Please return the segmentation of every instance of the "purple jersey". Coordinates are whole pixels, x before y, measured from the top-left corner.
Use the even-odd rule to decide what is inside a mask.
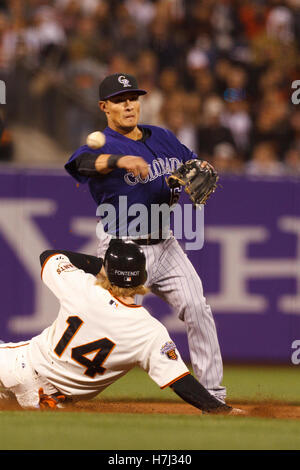
[[[77,157],[84,153],[92,153],[99,156],[99,149],[94,150],[85,145],[79,148],[70,158],[64,168],[80,183],[88,183],[91,194],[97,205],[112,204],[115,208],[118,227],[119,213],[119,196],[127,196],[127,207],[137,203],[145,205],[150,215],[151,211],[151,204],[174,204],[178,195],[168,187],[165,178],[185,162],[198,156],[181,143],[171,131],[155,126],[144,125],[138,127],[143,130],[144,138],[136,141],[126,137],[108,127],[104,131],[106,138],[106,143],[101,149],[101,154],[115,154],[140,156],[148,163],[149,173],[145,179],[135,176],[126,170],[117,168],[108,174],[95,177],[89,177],[80,175],[74,163]],[[130,223],[130,217],[127,222]]]

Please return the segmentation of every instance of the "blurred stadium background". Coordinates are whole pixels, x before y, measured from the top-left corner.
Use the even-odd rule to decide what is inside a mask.
[[[300,107],[291,102],[292,82],[300,78],[300,6],[298,0],[84,0],[0,0],[0,79],[6,83],[6,104],[1,104],[0,111],[4,126],[0,147],[0,239],[2,302],[0,321],[0,339],[18,341],[32,337],[53,320],[57,311],[56,302],[40,282],[38,256],[44,249],[56,246],[95,253],[95,210],[86,188],[76,186],[64,172],[63,165],[75,149],[84,142],[88,133],[106,126],[97,106],[99,81],[107,74],[121,71],[137,75],[140,86],[150,92],[142,98],[141,122],[170,128],[183,143],[214,164],[220,174],[223,188],[214,195],[205,212],[206,240],[204,250],[188,253],[200,275],[215,316],[224,358],[229,361],[272,361],[290,364],[293,351],[300,345],[300,210]],[[149,307],[159,311],[172,336],[180,343],[184,355],[188,360],[188,350],[182,324],[172,316],[167,307],[150,297],[147,301]]]

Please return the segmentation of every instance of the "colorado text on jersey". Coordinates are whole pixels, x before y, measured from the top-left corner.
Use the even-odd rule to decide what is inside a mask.
[[[136,178],[131,172],[125,173],[124,178],[125,182],[129,185],[136,185],[137,183],[141,183],[146,184],[146,183],[154,180],[160,176],[170,174],[176,170],[182,163],[177,157],[170,157],[172,158],[165,157],[165,159],[161,158],[153,159],[152,164],[148,164],[149,172],[145,179],[142,179],[139,174]]]

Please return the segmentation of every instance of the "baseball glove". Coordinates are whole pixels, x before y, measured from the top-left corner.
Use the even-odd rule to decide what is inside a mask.
[[[169,176],[166,180],[167,183],[170,188],[174,188],[180,186],[184,186],[186,191],[189,195],[191,201],[193,202],[194,206],[201,204],[205,204],[210,195],[216,190],[219,177],[217,173],[209,163],[205,167],[201,167],[203,160],[194,159],[188,161],[182,165]]]

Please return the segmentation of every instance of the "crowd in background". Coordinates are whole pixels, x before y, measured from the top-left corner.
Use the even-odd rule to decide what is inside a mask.
[[[50,136],[59,139],[63,120],[68,149],[74,150],[83,143],[84,136],[105,123],[97,107],[99,83],[107,73],[126,72],[137,76],[140,87],[148,90],[148,94],[140,98],[142,104],[141,123],[163,126],[172,130],[184,144],[212,163],[221,172],[276,176],[300,174],[300,107],[291,102],[292,82],[300,79],[300,6],[298,0],[55,0],[0,0],[0,78],[8,84],[8,92],[5,118],[9,129],[10,122],[25,116],[30,124],[36,115]]]

